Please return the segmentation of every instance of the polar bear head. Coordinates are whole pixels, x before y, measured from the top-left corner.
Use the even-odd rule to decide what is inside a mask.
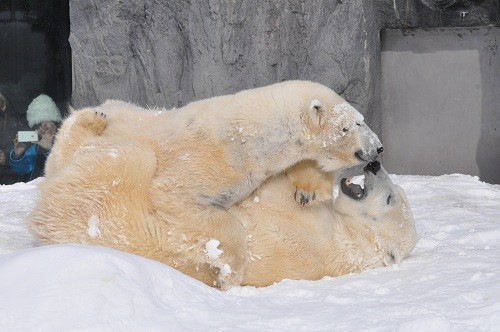
[[[351,183],[345,178],[341,180],[341,189],[334,205],[334,209],[342,216],[346,226],[362,231],[383,257],[385,265],[399,262],[410,254],[416,244],[417,236],[413,216],[405,194],[402,188],[392,182],[387,173],[377,160],[368,164],[364,169],[364,188],[357,184]]]
[[[294,81],[289,84],[296,84],[291,90],[295,95],[288,98],[299,103],[300,117],[303,124],[303,136],[299,143],[303,145],[311,155],[312,159],[316,159],[320,167],[325,171],[332,171],[374,161],[383,150],[382,144],[375,133],[365,124],[363,116],[358,111],[332,90],[320,84],[309,82]]]

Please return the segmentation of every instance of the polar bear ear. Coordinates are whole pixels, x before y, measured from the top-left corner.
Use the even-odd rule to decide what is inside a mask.
[[[323,112],[323,108],[321,102],[318,100],[315,99],[311,101],[310,108],[313,114],[313,116],[317,117],[319,122],[319,126],[321,126]]]

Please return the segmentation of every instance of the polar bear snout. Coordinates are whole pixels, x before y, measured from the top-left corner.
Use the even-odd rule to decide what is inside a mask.
[[[355,157],[360,161],[369,163],[375,161],[378,157],[384,150],[383,146],[378,137],[366,124],[362,123],[361,125],[357,127],[357,133],[359,141],[358,140],[360,149],[355,152]]]
[[[356,151],[355,153],[355,157],[359,160],[365,162],[374,162],[383,151],[383,146],[380,146],[375,149],[371,149],[367,151],[361,150]]]

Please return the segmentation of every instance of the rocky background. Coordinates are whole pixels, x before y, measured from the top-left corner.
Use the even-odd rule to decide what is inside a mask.
[[[499,25],[499,0],[470,1],[464,0],[275,0],[271,1],[219,0],[196,1],[182,0],[70,0],[71,43],[73,70],[72,105],[77,108],[98,104],[109,98],[122,99],[144,106],[179,107],[191,101],[291,79],[305,79],[320,82],[334,89],[364,114],[367,122],[380,135],[380,31],[384,28],[400,28]]]

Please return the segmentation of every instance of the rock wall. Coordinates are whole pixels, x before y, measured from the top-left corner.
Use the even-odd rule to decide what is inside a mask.
[[[372,128],[380,135],[380,30],[385,27],[454,26],[459,25],[466,26],[498,23],[498,0],[465,1],[461,0],[277,0],[270,1],[218,0],[197,1],[183,0],[161,1],[157,0],[70,0],[71,43],[73,70],[72,105],[77,108],[100,103],[109,98],[122,99],[144,106],[178,107],[195,100],[290,79],[307,79],[322,83],[334,89],[361,111]]]
[[[123,99],[145,106],[179,107],[191,101],[291,79],[306,79],[320,82],[336,90],[370,119],[379,109],[379,71],[380,43],[376,9],[373,2],[360,0],[340,1],[323,0],[311,1],[227,1],[219,0],[197,1],[111,0],[70,1],[71,29],[70,42],[73,54],[73,86],[72,103],[75,108],[99,103],[109,98]]]

